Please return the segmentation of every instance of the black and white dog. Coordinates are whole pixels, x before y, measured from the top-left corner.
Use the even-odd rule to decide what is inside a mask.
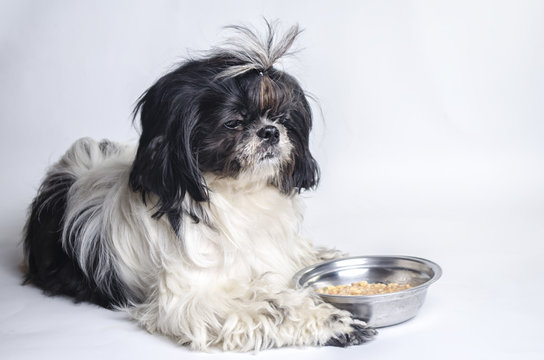
[[[78,140],[48,172],[30,209],[24,240],[27,280],[51,294],[62,294],[110,308],[123,309],[149,332],[164,334],[194,349],[218,348],[241,351],[292,345],[356,345],[371,339],[376,332],[358,319],[321,301],[310,290],[295,290],[289,286],[295,271],[311,264],[339,256],[337,251],[316,248],[299,234],[302,216],[299,192],[317,186],[319,169],[309,150],[309,134],[312,124],[311,110],[304,92],[293,77],[273,66],[288,51],[300,31],[296,25],[280,37],[269,23],[264,38],[247,27],[233,26],[236,38],[199,59],[187,61],[161,78],[142,95],[134,112],[141,117],[141,137],[137,148],[108,141],[97,142],[87,138]]]

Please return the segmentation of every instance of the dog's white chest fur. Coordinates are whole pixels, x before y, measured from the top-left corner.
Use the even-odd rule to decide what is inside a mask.
[[[196,224],[190,217],[185,218],[181,233],[184,249],[193,261],[196,268],[200,267],[200,271],[212,270],[214,275],[220,274],[230,280],[235,279],[246,282],[269,272],[277,273],[285,282],[302,265],[303,257],[307,256],[304,245],[305,241],[299,237],[299,227],[302,216],[299,202],[296,198],[283,195],[273,186],[262,186],[256,187],[231,179],[212,179],[208,183],[210,190],[210,201],[202,206],[207,220]]]

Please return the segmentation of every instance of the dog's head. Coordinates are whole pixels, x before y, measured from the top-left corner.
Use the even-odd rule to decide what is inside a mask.
[[[297,26],[291,28],[278,40],[274,28],[269,23],[266,36],[263,40],[246,27],[230,27],[240,35],[224,47],[215,49],[206,57],[185,62],[178,68],[162,77],[142,95],[135,109],[135,115],[140,113],[142,134],[130,178],[130,184],[133,190],[141,192],[145,202],[147,193],[155,194],[159,201],[155,217],[166,214],[177,231],[184,197],[188,193],[194,201],[207,201],[208,191],[204,178],[204,173],[251,182],[263,182],[275,186],[286,195],[313,187],[318,183],[319,169],[309,150],[309,134],[312,124],[311,110],[303,90],[293,77],[273,66],[276,61],[287,53],[300,31]]]

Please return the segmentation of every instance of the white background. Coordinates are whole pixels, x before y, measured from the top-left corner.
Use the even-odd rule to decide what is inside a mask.
[[[342,249],[354,254],[403,254],[428,258],[443,266],[444,276],[430,288],[426,302],[419,315],[407,323],[381,330],[375,342],[347,349],[323,348],[282,349],[260,352],[256,358],[315,359],[323,358],[368,359],[541,359],[544,355],[543,267],[544,213],[544,2],[538,1],[286,1],[4,1],[0,2],[0,190],[0,359],[97,358],[248,358],[249,354],[195,354],[162,337],[149,335],[121,314],[60,298],[44,297],[37,288],[22,285],[18,264],[21,258],[20,236],[28,206],[45,171],[75,139],[84,136],[134,142],[138,136],[129,117],[136,98],[160,76],[196,50],[205,50],[224,39],[223,25],[244,23],[263,26],[262,17],[281,20],[284,27],[297,22],[306,29],[298,41],[299,55],[283,64],[318,101],[312,149],[322,168],[321,187],[307,196],[305,233],[317,243]]]

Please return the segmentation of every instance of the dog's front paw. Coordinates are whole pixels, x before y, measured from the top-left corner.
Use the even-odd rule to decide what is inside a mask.
[[[344,324],[348,321],[348,327],[347,331],[342,332],[335,335],[328,340],[324,345],[328,346],[345,347],[355,345],[359,345],[371,340],[377,335],[377,331],[374,329],[368,326],[365,322],[355,318],[349,318],[349,320],[347,321],[343,319],[337,319]]]

